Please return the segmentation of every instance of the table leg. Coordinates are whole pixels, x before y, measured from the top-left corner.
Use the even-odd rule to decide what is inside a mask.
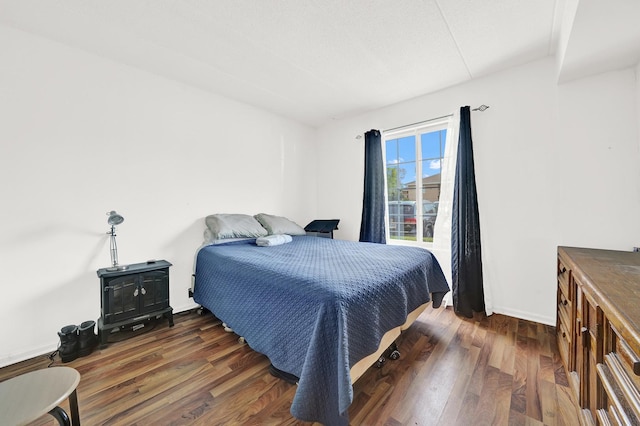
[[[77,392],[75,389],[70,395],[69,397],[69,401],[71,414],[72,425],[75,426],[80,426],[80,422],[78,405]]]
[[[70,420],[68,415],[67,414],[61,407],[57,406],[50,411],[49,410],[49,414],[55,418],[61,426],[71,426]]]

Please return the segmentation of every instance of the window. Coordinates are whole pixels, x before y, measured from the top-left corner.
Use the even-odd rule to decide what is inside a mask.
[[[387,227],[390,239],[433,243],[434,228],[440,196],[442,164],[444,157],[447,134],[447,123],[440,123],[389,133],[383,134],[387,184],[388,220]]]

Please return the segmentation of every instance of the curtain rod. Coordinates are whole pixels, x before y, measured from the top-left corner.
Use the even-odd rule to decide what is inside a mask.
[[[450,114],[446,115],[421,121],[396,127],[389,129],[383,130],[383,132],[387,132],[413,126],[434,121],[453,116],[453,114]]]
[[[453,116],[453,114],[446,115],[421,121],[392,128],[390,129],[383,130],[383,132],[387,132],[413,126],[430,122]],[[483,104],[478,107],[471,110],[474,111],[478,111],[482,112],[489,108],[489,106]],[[357,135],[355,139],[361,139],[363,135]]]
[[[430,122],[453,116],[455,114],[450,114],[446,115],[421,121],[396,127],[389,129],[383,130],[383,132],[386,132],[400,129]],[[482,112],[489,108],[489,106],[482,104],[482,105],[476,108],[472,109],[472,111],[478,111]]]

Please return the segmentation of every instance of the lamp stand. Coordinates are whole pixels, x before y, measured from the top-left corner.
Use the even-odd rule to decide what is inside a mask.
[[[126,270],[128,267],[128,265],[118,265],[118,258],[116,238],[115,227],[114,225],[111,225],[111,230],[106,234],[110,234],[110,251],[112,267],[106,269],[109,271],[113,271]]]

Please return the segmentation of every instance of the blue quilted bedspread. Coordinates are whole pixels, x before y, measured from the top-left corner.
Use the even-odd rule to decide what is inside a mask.
[[[421,248],[352,242],[298,235],[291,243],[270,247],[259,247],[253,242],[240,242],[203,247],[197,255],[194,300],[211,311],[246,340],[253,349],[267,356],[275,367],[300,378],[290,412],[300,420],[320,422],[327,425],[348,424],[348,408],[353,396],[349,370],[358,361],[376,350],[385,332],[404,323],[409,312],[432,299],[434,306],[438,307],[449,288],[438,263],[432,253]]]

